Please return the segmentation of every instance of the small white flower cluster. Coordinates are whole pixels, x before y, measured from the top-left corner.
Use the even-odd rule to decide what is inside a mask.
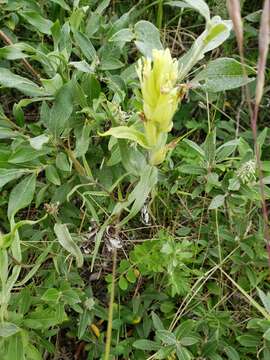
[[[237,177],[245,184],[252,181],[252,180],[256,180],[256,162],[252,159],[242,164],[242,165],[237,172]]]

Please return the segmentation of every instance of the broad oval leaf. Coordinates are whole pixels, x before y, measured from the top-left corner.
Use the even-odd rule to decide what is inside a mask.
[[[254,80],[254,78],[249,78],[243,73],[243,69],[242,64],[234,59],[230,58],[220,58],[213,61],[209,62],[205,69],[200,72],[193,80],[192,82],[196,84],[198,82],[205,90],[213,92],[217,92],[236,88],[244,85]],[[255,70],[248,66],[245,66],[247,74],[255,74]]]
[[[37,175],[33,174],[25,178],[13,188],[10,194],[8,206],[8,218],[10,219],[16,215],[16,214],[20,209],[24,208],[30,204],[34,196],[34,193],[36,185],[36,176]]]
[[[9,70],[5,68],[0,68],[0,84],[4,87],[10,88],[14,88],[29,96],[44,96],[49,95],[45,89],[41,87],[40,87],[33,82],[29,80],[26,78],[20,76],[13,73]]]
[[[161,45],[159,30],[151,23],[147,21],[143,20],[141,20],[135,24],[135,36],[136,40],[135,43],[137,47],[142,54],[147,57],[152,57],[152,51],[153,49],[157,49],[162,50],[163,48],[162,43]]]
[[[155,342],[150,340],[145,339],[141,339],[136,341],[131,345],[134,347],[141,350],[150,351],[154,351],[159,350],[161,346]]]

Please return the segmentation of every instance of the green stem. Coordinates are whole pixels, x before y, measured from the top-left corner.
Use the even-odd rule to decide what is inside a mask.
[[[163,0],[159,0],[158,5],[157,20],[157,25],[158,29],[161,29],[162,28],[163,16]]]
[[[105,352],[104,360],[109,360],[110,358],[111,338],[112,332],[113,312],[113,308],[115,289],[115,285],[116,269],[116,265],[117,251],[115,248],[113,251],[113,262],[112,277],[111,290],[109,306],[108,315],[108,322],[106,339]]]

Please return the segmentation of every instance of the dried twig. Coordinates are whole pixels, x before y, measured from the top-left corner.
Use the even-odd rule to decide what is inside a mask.
[[[262,167],[260,159],[260,150],[257,141],[257,124],[259,108],[263,94],[265,76],[265,72],[267,57],[269,46],[270,18],[270,0],[265,0],[262,14],[259,38],[259,55],[257,68],[258,72],[257,76],[256,93],[254,109],[252,109],[252,104],[248,86],[245,86],[251,121],[251,125],[254,142],[254,148],[256,159],[258,169],[262,208],[264,224],[264,236],[267,242],[267,246],[269,266],[270,268],[270,234],[268,222],[268,214],[264,190]],[[241,10],[239,0],[228,0],[227,2],[229,13],[233,23],[238,45],[243,71],[244,76],[247,78],[247,76],[244,59],[243,29],[241,15]]]
[[[26,59],[23,59],[21,60],[24,65],[31,73],[36,79],[37,80],[39,84],[41,84],[40,77],[40,76],[36,71]],[[13,43],[11,39],[1,30],[0,31],[0,38],[8,45],[13,45]]]

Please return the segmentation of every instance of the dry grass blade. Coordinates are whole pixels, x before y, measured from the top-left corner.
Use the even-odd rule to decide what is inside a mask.
[[[243,27],[243,23],[241,15],[241,10],[240,1],[238,0],[227,0],[227,6],[230,17],[233,23],[233,25],[236,37],[238,47],[244,76],[245,78],[249,77],[247,75],[245,64],[244,51],[244,44]],[[251,117],[253,113],[251,103],[251,97],[249,92],[249,88],[245,85],[245,93],[249,111],[250,117]],[[242,98],[244,101],[244,92],[242,92]]]
[[[269,50],[270,18],[270,0],[265,0],[261,21],[260,31],[259,38],[259,48],[258,71],[257,79],[256,94],[256,106],[259,106],[263,95],[263,91],[265,79],[265,72],[268,50]]]
[[[241,15],[241,9],[239,0],[227,0],[227,6],[230,17],[233,23],[234,30],[236,35],[238,45],[240,54],[240,56],[242,56],[244,52],[243,41],[243,27]]]
[[[261,21],[259,37],[259,55],[257,69],[258,71],[256,89],[256,93],[254,110],[252,120],[252,128],[255,145],[256,158],[258,167],[259,175],[260,189],[262,201],[262,207],[264,222],[264,235],[267,242],[268,258],[270,267],[270,234],[268,222],[268,213],[265,198],[263,178],[262,169],[260,158],[260,153],[258,145],[256,140],[257,138],[257,123],[259,110],[259,106],[263,95],[263,91],[265,79],[265,73],[268,50],[269,50],[270,28],[270,0],[265,0],[262,14]]]

